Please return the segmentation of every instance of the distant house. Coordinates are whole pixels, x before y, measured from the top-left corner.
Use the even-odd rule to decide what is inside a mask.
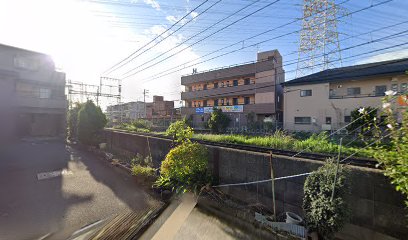
[[[174,114],[174,101],[165,101],[163,96],[153,96],[153,102],[149,102],[145,103],[140,101],[135,102],[131,102],[113,105],[107,107],[106,115],[111,123],[118,122],[129,122],[138,119],[146,119],[150,120],[165,119],[170,119]]]
[[[339,68],[327,70],[292,80],[284,83],[284,129],[291,131],[305,131],[318,132],[324,130],[333,130],[341,128],[351,121],[350,112],[361,107],[380,107],[382,98],[387,90],[392,90],[399,93],[407,93],[408,87],[408,58],[396,60],[372,63]]]
[[[44,54],[10,46],[0,44],[0,139],[6,139],[12,137],[37,136],[57,136],[64,135],[65,131],[65,120],[67,103],[65,93],[65,74],[61,72],[56,71],[54,63],[50,56]]]

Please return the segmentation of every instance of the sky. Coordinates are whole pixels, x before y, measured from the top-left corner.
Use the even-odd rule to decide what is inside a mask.
[[[302,0],[296,0],[123,0],[0,0],[0,43],[46,53],[51,55],[59,68],[67,74],[67,79],[92,84],[98,84],[100,75],[122,79],[123,102],[143,100],[143,89],[149,89],[148,100],[154,95],[164,95],[166,100],[180,100],[180,79],[181,75],[191,73],[193,68],[202,71],[256,60],[256,52],[278,49],[283,57],[286,80],[295,78],[300,37],[299,32],[302,26]],[[340,7],[337,29],[342,60],[334,63],[335,67],[408,57],[407,33],[408,29],[408,16],[405,11],[408,7],[408,0],[336,0]],[[105,71],[135,52],[135,54],[112,71]],[[250,38],[267,30],[271,31],[256,37]]]

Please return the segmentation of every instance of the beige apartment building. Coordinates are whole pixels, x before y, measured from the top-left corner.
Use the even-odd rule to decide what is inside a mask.
[[[272,122],[282,122],[283,115],[282,112],[282,88],[279,83],[284,82],[284,71],[282,67],[282,57],[277,50],[258,53],[256,62],[242,65],[233,66],[182,76],[181,83],[185,87],[185,91],[181,95],[181,99],[185,101],[185,107],[182,108],[181,114],[192,120],[194,127],[199,128],[203,128],[214,108],[219,108],[231,118],[230,128],[241,129],[246,127],[248,114],[253,113],[256,121],[261,122],[269,121]]]
[[[379,62],[339,68],[327,70],[289,81],[284,83],[284,129],[290,131],[300,131],[319,132],[325,130],[329,131],[338,129],[344,126],[351,121],[350,112],[361,107],[381,107],[382,99],[386,90],[392,90],[400,94],[407,93],[408,87],[408,58],[396,60]],[[405,104],[401,101],[397,101],[398,104]]]
[[[36,136],[55,136],[64,135],[65,131],[65,119],[67,104],[65,93],[65,74],[56,70],[54,63],[50,56],[45,54],[5,45],[0,44],[0,140],[9,140],[15,137]]]

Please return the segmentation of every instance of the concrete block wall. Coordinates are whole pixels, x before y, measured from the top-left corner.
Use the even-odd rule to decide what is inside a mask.
[[[408,236],[407,219],[408,212],[404,207],[404,199],[402,195],[394,190],[388,179],[379,170],[356,167],[351,167],[351,175],[350,180],[352,188],[349,200],[352,211],[352,220],[339,235],[344,239],[399,239],[403,236]],[[209,162],[209,167],[215,178],[216,184],[247,182],[267,179],[271,178],[271,164],[275,178],[313,171],[323,163],[310,160],[276,155],[272,155],[272,165],[269,154],[265,154],[211,146],[207,146],[210,155]],[[106,131],[105,134],[108,147],[119,150],[121,149],[135,153],[140,153],[146,156],[149,152],[149,145],[155,167],[159,167],[161,162],[170,149],[171,141],[166,139],[142,136],[141,135]],[[276,210],[278,214],[289,211],[296,213],[302,216],[303,186],[306,177],[298,177],[290,179],[275,181]],[[262,204],[269,209],[273,210],[272,191],[272,183],[268,183],[220,188],[222,191],[236,198],[249,204]]]

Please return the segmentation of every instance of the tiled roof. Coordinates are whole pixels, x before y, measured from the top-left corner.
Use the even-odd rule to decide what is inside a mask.
[[[401,59],[372,63],[357,65],[326,70],[306,76],[302,77],[284,83],[282,84],[286,86],[297,85],[312,84],[323,83],[346,80],[358,80],[373,76],[390,75],[407,73],[408,69],[408,58],[403,58],[405,59]]]

